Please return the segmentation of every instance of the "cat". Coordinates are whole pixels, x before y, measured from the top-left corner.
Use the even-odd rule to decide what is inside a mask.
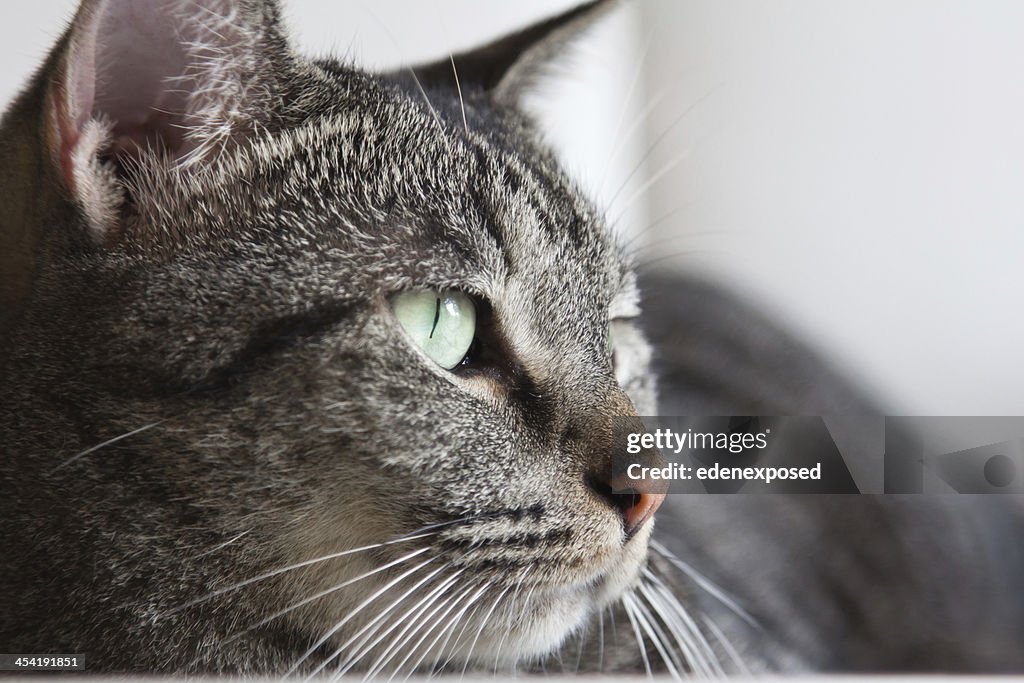
[[[564,42],[607,11],[607,4],[585,6],[468,54],[396,74],[372,75],[331,60],[311,61],[296,55],[284,41],[276,3],[251,0],[86,0],[48,60],[3,121],[4,191],[14,204],[3,220],[5,251],[2,463],[4,547],[24,550],[5,554],[2,642],[12,652],[58,649],[84,653],[91,671],[307,673],[323,670],[399,671],[526,662],[550,653],[596,611],[613,604],[642,570],[657,496],[613,494],[606,470],[610,417],[653,411],[653,385],[642,364],[647,350],[633,322],[637,296],[633,274],[595,209],[563,174],[516,103]],[[611,324],[620,358],[618,382],[607,344]]]
[[[568,43],[607,13],[613,2],[591,2],[470,52],[395,73],[372,74],[334,60],[308,60],[290,48],[271,0],[84,0],[68,30],[0,124],[0,184],[7,205],[0,221],[0,379],[1,647],[7,652],[83,653],[90,672],[380,675],[552,668],[670,674],[901,668],[1020,670],[1021,611],[1013,579],[1024,563],[1015,543],[995,562],[996,539],[1018,533],[1010,502],[917,501],[891,497],[689,497],[616,492],[609,474],[611,419],[656,414],[659,373],[663,413],[774,414],[877,410],[802,348],[717,290],[677,278],[641,280],[595,207],[563,172],[520,102]],[[640,293],[648,288],[673,294],[648,298],[640,318]],[[957,548],[948,564],[933,562],[944,546]]]

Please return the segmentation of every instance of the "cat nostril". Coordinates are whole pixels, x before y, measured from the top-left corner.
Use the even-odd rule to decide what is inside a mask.
[[[602,478],[593,476],[588,478],[588,485],[596,494],[622,515],[625,532],[628,538],[636,534],[653,515],[665,498],[665,492],[645,492],[630,488],[620,487],[613,481],[606,481]]]
[[[627,535],[633,536],[655,512],[664,500],[666,496],[665,492],[653,493],[634,491],[632,492],[615,494],[619,500],[619,505],[624,517]]]

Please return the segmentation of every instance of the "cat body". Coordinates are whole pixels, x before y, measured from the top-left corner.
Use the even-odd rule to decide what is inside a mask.
[[[929,657],[879,649],[904,622],[848,614],[882,576],[888,591],[916,585],[919,554],[822,575],[819,592],[798,593],[824,566],[812,546],[862,555],[846,541],[890,518],[893,505],[866,498],[848,509],[836,503],[672,497],[657,514],[663,545],[648,546],[657,498],[614,495],[608,475],[611,419],[657,411],[649,347],[639,326],[637,276],[595,209],[561,170],[517,100],[566,42],[608,10],[608,2],[584,6],[480,49],[408,71],[375,76],[332,60],[309,61],[287,47],[274,3],[251,0],[87,0],[42,69],[4,117],[0,135],[0,184],[10,206],[3,216],[0,446],[1,571],[0,642],[7,652],[84,652],[93,671],[263,673],[458,671],[542,667],[551,655],[605,671],[720,671],[878,668],[899,661],[927,667]],[[460,292],[475,303],[475,338],[461,363],[445,368],[412,339],[393,302],[404,292]],[[715,365],[661,356],[670,365],[665,406],[748,408],[714,386]],[[648,318],[668,324],[655,341],[739,307],[688,284],[677,290],[705,303],[681,308],[680,299]],[[807,383],[769,392],[768,415],[868,405],[842,387],[832,399],[810,394]],[[743,607],[673,559],[673,552],[742,597]],[[996,623],[999,634],[1019,634],[1019,612],[1002,605]],[[889,537],[893,548],[931,528],[912,524]],[[798,544],[750,553],[799,527]],[[984,668],[1010,667],[1006,648],[995,646]],[[687,369],[712,373],[703,392],[685,378]],[[778,366],[772,344],[764,343],[755,365]],[[746,567],[762,567],[770,581],[744,581]],[[922,584],[972,576],[968,565]],[[720,343],[709,333],[685,344],[691,350]],[[622,634],[604,637],[613,614]],[[951,617],[950,633],[960,638],[965,625]]]

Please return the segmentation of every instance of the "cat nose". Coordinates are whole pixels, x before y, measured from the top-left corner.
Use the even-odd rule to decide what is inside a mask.
[[[593,458],[585,480],[592,492],[620,514],[627,541],[635,535],[653,516],[665,499],[669,486],[668,480],[627,476],[632,473],[630,465],[636,464],[645,475],[654,469],[663,468],[666,464],[658,450],[653,448],[642,448],[638,454],[623,452],[624,443],[618,442],[627,435],[645,431],[644,425],[626,394],[619,389],[605,398],[605,411],[592,423],[579,425],[573,430],[574,436],[588,446]]]
[[[662,480],[656,481],[643,479],[639,480],[629,478],[624,475],[617,476],[590,477],[588,483],[591,489],[621,515],[627,540],[632,537],[651,519],[666,497],[669,482]]]
[[[619,509],[623,517],[625,530],[627,537],[631,537],[639,531],[647,521],[651,519],[666,497],[666,491],[642,491],[613,483],[612,487],[613,491],[619,491],[612,494],[615,506]]]

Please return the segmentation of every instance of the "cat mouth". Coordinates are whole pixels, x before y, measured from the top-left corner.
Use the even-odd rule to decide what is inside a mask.
[[[523,595],[505,624],[495,623],[478,645],[478,658],[468,652],[467,658],[485,666],[512,665],[525,659],[542,657],[553,652],[595,615],[616,603],[636,585],[645,566],[650,524],[641,530],[615,553],[583,576],[534,584],[528,589],[523,582],[510,589]]]

